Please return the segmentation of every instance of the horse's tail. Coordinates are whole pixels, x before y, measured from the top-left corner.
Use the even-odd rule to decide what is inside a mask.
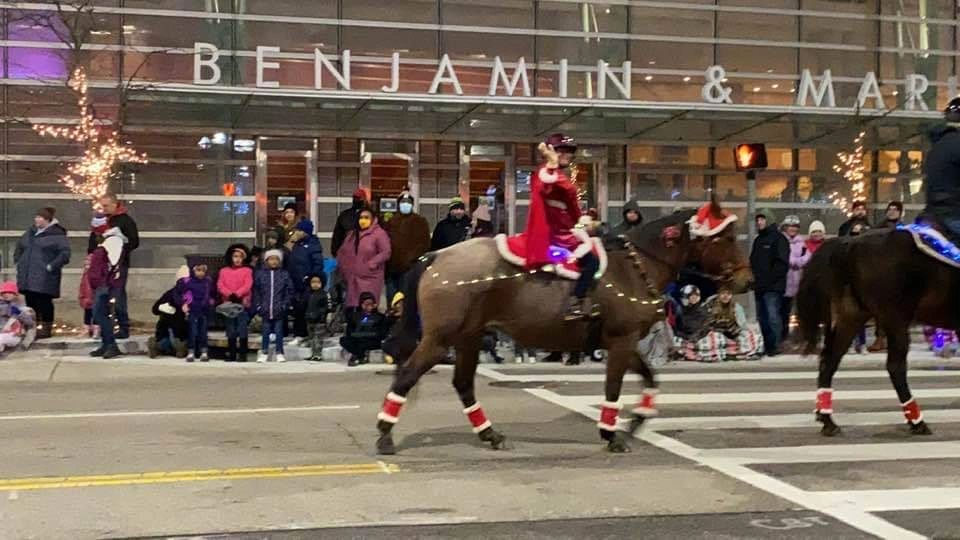
[[[805,344],[804,354],[808,355],[814,353],[819,345],[821,334],[821,325],[828,330],[832,325],[832,318],[830,300],[836,288],[834,266],[842,253],[842,244],[838,241],[832,240],[824,243],[804,268],[803,274],[796,297],[796,303],[801,335]]]
[[[384,352],[392,356],[397,364],[401,364],[407,360],[416,347],[420,337],[420,317],[418,301],[418,291],[420,282],[423,275],[436,258],[436,253],[427,253],[417,261],[404,277],[403,285],[401,290],[403,305],[401,318],[393,327],[383,345]],[[387,299],[392,308],[394,299]]]

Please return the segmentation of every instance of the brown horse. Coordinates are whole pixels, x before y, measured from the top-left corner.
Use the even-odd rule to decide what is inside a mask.
[[[957,304],[960,287],[960,272],[922,253],[908,231],[874,231],[862,236],[828,240],[815,254],[806,267],[796,299],[801,331],[808,354],[815,352],[820,340],[821,324],[825,335],[820,357],[815,419],[822,424],[821,434],[831,437],[841,431],[833,419],[832,381],[842,359],[858,332],[872,318],[889,339],[886,366],[911,432],[918,435],[931,433],[909,388],[907,381],[907,355],[909,347],[909,326],[915,321],[943,328],[960,329]]]
[[[600,316],[593,321],[564,321],[565,306],[574,283],[549,273],[526,271],[502,260],[493,239],[474,239],[425,256],[407,277],[403,315],[383,348],[397,360],[396,376],[379,415],[377,451],[382,454],[396,453],[391,433],[407,395],[421,377],[445,357],[450,346],[456,350],[453,384],[464,406],[465,412],[479,438],[496,449],[505,448],[505,436],[493,429],[475,397],[474,383],[483,333],[492,327],[509,334],[519,346],[557,351],[582,351],[589,335],[599,335],[599,348],[608,349],[604,403],[600,425],[602,438],[607,441],[610,452],[630,451],[623,434],[615,428],[622,380],[629,367],[641,375],[644,382],[644,398],[634,412],[634,429],[656,412],[653,400],[658,386],[651,369],[635,350],[638,342],[663,315],[661,293],[684,266],[695,265],[711,278],[729,283],[736,292],[748,290],[753,277],[738,247],[733,223],[712,237],[691,237],[687,223],[695,212],[683,211],[654,221],[629,233],[623,249],[609,251],[607,272],[600,278],[589,298],[600,307]],[[720,214],[719,204],[713,203],[712,212]]]

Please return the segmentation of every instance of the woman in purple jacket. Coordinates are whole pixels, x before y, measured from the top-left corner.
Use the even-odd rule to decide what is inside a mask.
[[[371,210],[365,208],[359,214],[355,228],[347,236],[337,255],[337,263],[346,284],[347,290],[345,306],[349,309],[358,308],[360,293],[369,292],[379,299],[383,288],[385,266],[391,255],[390,237],[379,225]],[[392,299],[388,299],[388,306]]]
[[[789,268],[786,281],[786,286],[783,300],[781,304],[782,308],[781,319],[783,323],[782,335],[785,339],[789,332],[789,323],[794,299],[797,294],[804,267],[809,261],[812,255],[805,245],[805,239],[799,235],[800,221],[796,215],[788,215],[783,222],[783,231],[787,238],[790,252],[789,261]]]

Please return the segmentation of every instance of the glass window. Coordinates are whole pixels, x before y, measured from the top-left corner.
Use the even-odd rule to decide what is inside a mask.
[[[311,0],[307,5],[301,0],[245,0],[236,3],[239,13],[298,16],[306,16],[318,18],[337,18],[337,0]],[[183,0],[187,3],[198,4],[195,0]],[[148,0],[148,2],[157,3],[152,0]]]
[[[195,42],[204,42],[212,44],[221,49],[233,49],[234,24],[232,20],[212,18],[208,19],[164,17],[141,15],[124,15],[124,27],[135,28],[138,36],[142,36],[143,45],[148,45],[160,47],[180,47],[192,49]],[[269,42],[261,42],[260,45],[273,45]],[[287,27],[295,27],[301,25],[289,25]],[[244,32],[238,32],[241,36]]]
[[[501,35],[460,32],[443,32],[443,39],[444,51],[454,60],[492,61],[495,56],[500,56],[504,63],[515,63],[519,57],[524,57],[528,66],[528,76],[532,81],[533,71],[530,66],[534,63],[534,37],[519,35]],[[507,67],[508,78],[512,73],[512,68]],[[484,68],[489,79],[490,68]]]
[[[633,41],[629,43],[630,49],[630,59],[633,63],[633,69],[647,68],[652,69],[681,69],[694,70],[702,74],[706,68],[714,64],[714,46],[706,44],[642,41]],[[702,81],[702,75],[693,77],[694,83]],[[683,79],[682,75],[677,77]]]
[[[714,27],[714,11],[704,10],[668,9],[647,7],[630,7],[630,29],[633,34],[678,36],[695,37],[713,37]]]
[[[613,67],[619,67],[626,58],[626,40],[601,39],[598,43],[595,39],[585,42],[583,38],[566,38],[542,36],[537,38],[538,56],[543,61],[556,61],[566,58],[571,66],[593,67],[595,72],[595,67],[598,60],[605,60]]]
[[[438,0],[393,0],[389,3],[385,3],[379,0],[350,0],[342,2],[342,15],[344,19],[356,19],[382,21],[424,23],[437,23],[438,11]]]
[[[438,37],[437,32],[431,31],[384,28],[371,28],[349,27],[343,32],[342,43],[342,48],[351,50],[352,55],[389,57],[395,52],[399,52],[403,58],[437,58]]]
[[[479,26],[532,28],[534,19],[533,8],[534,2],[527,0],[504,0],[484,1],[482,9],[478,9],[475,0],[442,0],[442,15],[444,24]]]
[[[539,1],[538,25],[541,29],[564,30],[592,33],[626,33],[627,13],[627,7],[622,5],[606,5],[595,2],[584,2],[580,3]]]
[[[304,24],[295,24],[276,22],[243,21],[238,23],[237,42],[237,49],[255,51],[257,46],[272,46],[279,47],[282,52],[307,52],[312,53],[315,49],[319,49],[326,54],[337,54],[337,31],[336,26]],[[308,62],[313,63],[312,57]]]

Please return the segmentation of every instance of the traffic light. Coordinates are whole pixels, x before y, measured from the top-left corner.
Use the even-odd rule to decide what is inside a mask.
[[[749,144],[741,144],[736,146],[734,154],[737,172],[745,172],[766,169],[768,165],[765,145],[761,143],[751,143]]]

